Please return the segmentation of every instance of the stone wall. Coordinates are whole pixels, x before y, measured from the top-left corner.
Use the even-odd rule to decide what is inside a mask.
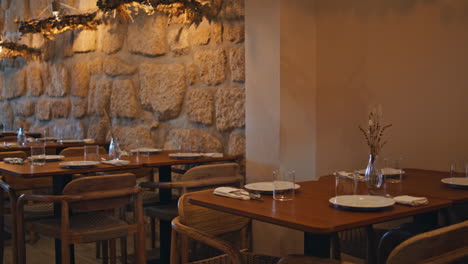
[[[51,135],[73,138],[92,138],[100,140],[107,139],[110,128],[125,149],[139,145],[170,148],[189,148],[196,150],[234,154],[243,154],[245,150],[244,129],[245,125],[244,6],[243,0],[228,0],[223,2],[218,18],[210,22],[205,20],[198,26],[184,24],[184,15],[170,18],[164,14],[148,15],[141,13],[128,22],[117,18],[99,27],[98,31],[69,31],[56,36],[56,40],[48,41],[38,34],[22,36],[20,42],[45,50],[45,60],[33,61],[4,59],[1,63],[0,88],[0,123],[9,128],[25,127],[32,131],[42,131],[47,128]],[[15,39],[17,27],[12,20],[38,16],[48,6],[49,0],[1,0],[0,23],[4,36]],[[84,12],[95,9],[96,0],[61,0],[61,2]]]

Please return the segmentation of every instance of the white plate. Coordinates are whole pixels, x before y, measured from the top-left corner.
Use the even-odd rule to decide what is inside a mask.
[[[149,148],[139,148],[131,150],[131,152],[135,153],[139,152],[140,153],[150,153],[148,154],[154,153],[158,153],[162,151],[161,149]]]
[[[343,195],[341,196],[337,196],[329,199],[329,202],[337,207],[345,209],[356,210],[362,210],[366,211],[373,210],[379,210],[387,208],[392,206],[396,203],[393,199],[380,196],[362,195]]]
[[[445,178],[440,181],[454,188],[459,188],[468,189],[468,178],[458,177],[454,177],[450,178]]]
[[[54,137],[44,137],[42,138],[37,138],[34,140],[41,142],[56,142],[58,139]]]
[[[392,168],[381,168],[383,175],[396,175],[400,174],[400,170]],[[366,168],[361,170],[356,170],[355,172],[361,175],[365,175]],[[405,171],[401,170],[401,174],[405,174]]]
[[[60,140],[59,142],[63,144],[68,143],[72,143],[70,144],[77,143],[84,143],[84,141],[82,140],[74,139],[71,139],[67,140]]]
[[[64,156],[62,155],[45,155],[45,160],[48,161],[56,161],[64,159]],[[34,156],[32,157],[31,158],[35,157],[34,158],[37,156]]]
[[[170,158],[179,159],[196,159],[201,157],[202,155],[199,153],[172,153],[168,155]]]
[[[70,161],[68,162],[63,162],[59,164],[61,167],[70,168],[88,168],[97,166],[101,162],[95,161]]]
[[[258,192],[273,192],[273,182],[258,182],[254,183],[246,184],[244,187],[245,189]],[[284,188],[280,188],[282,187],[280,186],[279,190],[286,189],[288,189],[289,186],[286,185]],[[297,184],[295,184],[295,189],[299,189],[301,186]]]

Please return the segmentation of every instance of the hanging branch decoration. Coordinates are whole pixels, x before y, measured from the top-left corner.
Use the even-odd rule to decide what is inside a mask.
[[[98,25],[101,23],[100,19],[97,19],[97,11],[92,13],[73,15],[67,15],[59,17],[51,17],[44,19],[29,19],[15,22],[19,24],[19,31],[23,34],[34,33],[38,33],[42,34],[45,38],[50,39],[54,39],[54,35],[70,30],[77,29],[96,30]]]
[[[137,15],[139,10],[142,10],[150,15],[157,11],[165,13],[171,16],[178,16],[185,13],[187,22],[199,24],[205,16],[209,21],[215,17],[219,10],[204,1],[205,3],[195,0],[98,0],[97,5],[100,10],[106,13],[113,11],[118,14],[124,19],[129,20],[133,20],[132,15]],[[220,0],[214,0],[219,5],[221,4]]]
[[[32,58],[36,59],[40,57],[42,52],[38,49],[31,48],[25,45],[12,42],[8,42],[0,41],[0,58],[14,58],[19,57]]]

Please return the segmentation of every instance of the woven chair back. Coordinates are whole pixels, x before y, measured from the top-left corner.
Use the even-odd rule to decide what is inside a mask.
[[[60,153],[60,155],[62,155],[66,157],[73,157],[80,156],[84,156],[84,147],[70,147],[63,149]],[[99,146],[99,154],[107,154],[107,152],[105,148],[101,146]]]
[[[403,242],[393,250],[387,260],[387,264],[401,264],[424,263],[468,263],[468,220],[463,222],[417,235]]]
[[[181,181],[198,180],[210,178],[225,177],[240,177],[239,170],[239,165],[235,163],[223,163],[221,164],[202,165],[189,169],[182,177]]]

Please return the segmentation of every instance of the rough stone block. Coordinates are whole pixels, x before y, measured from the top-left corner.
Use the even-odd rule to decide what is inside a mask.
[[[4,91],[3,93],[4,87],[4,73],[2,72],[0,72],[0,101],[4,101],[5,99],[4,95],[3,97]]]
[[[90,124],[88,130],[87,137],[93,139],[97,140],[102,141],[106,140],[106,137],[110,128],[109,122],[106,120],[101,120],[98,122],[94,121],[90,122]]]
[[[187,102],[186,104],[188,108],[187,116],[189,120],[209,125],[211,125],[213,121],[214,101],[214,97],[213,92],[209,90],[199,89],[195,89],[188,92],[187,98]]]
[[[42,95],[43,91],[42,72],[44,69],[40,65],[36,65],[34,64],[27,68],[27,76],[26,80],[27,80],[26,84],[28,92],[28,95],[33,96],[37,96],[35,97]],[[46,68],[45,68],[46,71],[48,69]]]
[[[90,84],[90,87],[88,101],[88,114],[94,114],[98,116],[104,116],[109,106],[110,94],[111,96],[112,81],[106,80],[100,80],[96,81],[92,80]]]
[[[225,70],[226,60],[225,51],[221,48],[213,50],[197,50],[194,54],[194,60],[199,70],[200,80],[209,85],[214,85],[219,84],[225,81],[226,77]]]
[[[111,101],[111,105],[110,105],[112,116],[118,117],[129,118],[133,118],[137,117],[138,111],[138,104],[136,95],[135,90],[133,84],[131,80],[116,80],[113,84],[112,90]]]
[[[223,26],[221,22],[211,22],[211,42],[215,44],[221,44],[223,41],[223,36],[222,38],[223,32]]]
[[[96,31],[94,30],[81,30],[83,31],[75,32],[75,38],[73,44],[73,50],[75,53],[79,53],[88,52],[96,50]]]
[[[245,80],[245,50],[242,46],[242,48],[232,48],[230,51],[230,64],[232,80],[235,82],[244,82]]]
[[[239,19],[244,17],[245,10],[245,5],[244,0],[224,0],[223,3],[223,7],[219,15],[219,16],[224,18],[225,19]]]
[[[56,100],[50,101],[50,111],[53,118],[64,118],[68,117],[70,110],[70,101],[67,99],[59,99],[61,100]]]
[[[72,107],[72,115],[77,118],[81,118],[85,116],[87,112],[87,100],[85,99],[75,99],[71,101]]]
[[[101,25],[98,30],[98,39],[97,41],[99,50],[107,54],[112,54],[118,51],[122,48],[123,44],[126,34],[126,26],[121,23],[118,22],[114,23],[110,23],[106,25]]]
[[[45,7],[49,7],[50,3],[50,1],[48,0],[28,0],[29,2],[31,14],[32,17],[39,17],[39,15],[43,15],[43,10]]]
[[[83,11],[89,11],[97,9],[97,7],[96,2],[98,1],[92,0],[72,0],[78,2],[77,6],[79,7],[77,8]]]
[[[224,40],[227,40],[236,43],[240,43],[244,41],[245,37],[245,33],[244,24],[242,23],[225,23],[224,26]]]
[[[147,16],[146,14],[140,14],[135,19],[135,23],[130,23],[127,34],[127,44],[130,52],[153,56],[163,55],[167,53],[168,49],[166,39],[167,17],[162,15]]]
[[[200,24],[196,25],[197,24],[192,24],[189,29],[189,38],[192,45],[205,45],[209,43],[210,39],[210,27],[209,23],[205,18]]]
[[[3,87],[3,97],[7,99],[9,99],[19,97],[24,95],[25,93],[25,71],[23,70],[15,70],[9,69],[4,72]]]
[[[231,155],[245,155],[246,144],[246,140],[244,135],[233,133],[229,136],[228,149],[228,154]]]
[[[72,72],[71,73],[71,95],[84,98],[87,97],[90,78],[88,68],[88,64],[85,62],[78,61],[74,63]]]
[[[186,79],[184,66],[179,64],[164,64],[144,63],[139,66],[140,86],[140,101],[145,106],[150,106],[158,115],[160,120],[165,120],[172,119],[178,116],[181,108],[186,88]]]
[[[187,75],[189,84],[192,85],[196,83],[197,81],[197,70],[194,64],[191,64],[187,66]]]
[[[50,119],[50,108],[49,101],[40,99],[36,102],[35,113],[36,118],[41,121],[51,120]]]
[[[104,59],[103,64],[103,69],[105,73],[111,76],[128,75],[135,73],[136,69],[136,67],[127,63],[121,59],[117,57],[108,57]]]
[[[220,140],[215,136],[203,130],[197,129],[172,129],[168,134],[164,146],[165,149],[183,150],[189,150],[201,152],[223,152],[223,146]]]
[[[29,1],[27,0],[12,0],[8,1],[10,2],[8,9],[5,9],[5,21],[4,32],[16,32],[18,29],[18,25],[14,22],[16,18],[17,19],[25,19],[29,18]]]
[[[90,75],[93,75],[102,73],[103,69],[103,58],[100,56],[97,57],[93,59],[88,62],[88,70]]]
[[[216,126],[219,131],[224,131],[232,129],[238,127],[243,127],[245,124],[245,89],[239,88],[219,88],[216,93],[215,99],[216,117]]]
[[[168,40],[170,48],[174,55],[178,56],[186,54],[189,52],[190,48],[188,41],[188,30],[183,26],[178,25],[180,26],[175,26],[171,27],[168,31]]]
[[[13,112],[16,117],[20,116],[21,117],[27,117],[31,116],[34,112],[34,103],[30,101],[15,101],[11,103],[11,104],[13,111]]]
[[[51,136],[54,136],[58,138],[69,139],[80,139],[84,138],[85,133],[85,127],[82,121],[78,121],[64,122],[60,121],[51,124]]]
[[[121,148],[126,149],[130,149],[143,146],[150,147],[154,147],[155,143],[151,136],[150,131],[148,127],[140,126],[118,126],[113,128],[113,133],[119,143]],[[138,146],[137,144],[138,141]]]
[[[11,128],[13,123],[13,116],[14,118],[13,112],[10,105],[7,103],[0,103],[0,123],[8,128]]]
[[[43,84],[48,84],[46,91],[47,95],[54,97],[62,97],[68,94],[69,86],[69,74],[67,68],[62,64],[54,64],[49,67],[50,71],[49,72],[48,79],[43,79]]]

